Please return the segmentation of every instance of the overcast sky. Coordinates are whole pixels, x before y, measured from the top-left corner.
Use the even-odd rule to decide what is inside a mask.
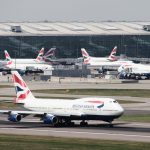
[[[128,21],[134,21],[138,20],[143,21],[150,21],[150,0],[0,0],[0,22],[7,21],[42,21],[46,20],[51,21],[104,21],[110,20],[117,21],[123,20]]]

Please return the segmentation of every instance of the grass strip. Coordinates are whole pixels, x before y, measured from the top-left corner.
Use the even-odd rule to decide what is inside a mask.
[[[16,107],[17,106],[13,103],[8,102],[10,103],[7,102],[0,102],[0,109],[7,109]]]
[[[136,122],[146,122],[150,123],[150,114],[138,114],[136,115],[125,115],[121,116],[119,120],[127,121]]]
[[[59,94],[76,95],[89,95],[94,96],[92,95],[97,96],[124,96],[139,97],[150,98],[150,90],[142,89],[46,89],[42,90],[33,90],[31,91],[37,93],[54,94]],[[0,95],[2,97],[13,97],[10,95]],[[66,99],[67,98],[63,97],[64,98]],[[37,97],[39,97],[38,95]],[[69,97],[68,99],[70,99]]]
[[[0,85],[0,88],[11,88],[15,86],[7,85]]]
[[[8,135],[0,135],[0,147],[1,149],[10,150],[10,149],[17,150],[23,149],[24,150],[42,150],[40,149],[47,150],[92,150],[121,150],[149,150],[150,146],[150,143],[142,142],[136,142],[126,141],[128,142],[122,141],[96,140],[69,138],[62,138],[48,137],[32,136],[28,136]]]
[[[140,97],[150,97],[150,90],[142,89],[46,89],[42,90],[31,90],[37,93],[55,94],[60,94],[77,95],[88,95],[103,96],[103,95],[108,96],[123,96]]]

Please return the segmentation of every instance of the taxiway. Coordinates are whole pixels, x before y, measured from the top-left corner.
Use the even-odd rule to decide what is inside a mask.
[[[49,125],[44,124],[38,119],[28,117],[23,119],[19,122],[15,123],[7,121],[7,115],[0,115],[0,134],[8,134],[29,135],[44,136],[67,137],[80,138],[97,139],[116,140],[137,141],[150,142],[150,123],[123,122],[114,121],[114,128],[108,128],[107,123],[101,122],[90,122],[88,127],[80,127],[78,124],[74,127],[68,127],[56,128]],[[150,114],[150,98],[133,97],[125,96],[108,96],[121,100],[134,101],[138,101],[138,103],[121,104],[125,109],[125,113],[130,115],[131,114]],[[87,84],[83,83],[85,84],[80,84],[80,88],[84,88],[86,87],[95,89],[96,88],[102,88],[108,89],[106,88],[117,89],[115,88],[125,89],[129,88],[133,89],[138,87],[140,89],[150,89],[150,85],[146,83],[134,84]],[[26,84],[28,84],[30,89],[40,89],[42,85],[46,89],[74,88],[79,88],[79,84],[76,83],[72,84],[67,84],[65,83],[61,84],[55,83],[55,84],[44,82],[41,83],[37,82],[30,82]],[[10,88],[1,88],[0,93],[0,102],[7,101],[11,101],[15,98],[9,96],[15,96],[15,92],[14,87]],[[34,93],[35,96],[39,96],[66,97],[86,97],[86,95],[72,95],[52,94]],[[7,85],[13,85],[13,83],[7,83]],[[7,92],[8,97],[5,97]],[[5,109],[7,108],[2,108]],[[12,108],[15,109],[17,108]]]
[[[133,141],[137,141],[150,142],[150,123],[139,123],[119,122],[115,122],[113,128],[109,128],[107,125],[102,122],[89,122],[89,126],[85,127],[80,127],[77,122],[75,126],[73,127],[52,127],[49,125],[44,124],[40,121],[36,119],[23,119],[22,122],[16,123],[11,122],[7,121],[5,116],[4,119],[1,115],[0,120],[0,134],[5,134],[26,135],[47,136],[62,137],[83,138],[89,139],[118,140]]]

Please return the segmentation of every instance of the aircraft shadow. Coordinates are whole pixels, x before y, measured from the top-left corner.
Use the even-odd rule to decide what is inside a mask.
[[[54,128],[52,129],[64,128],[69,129],[67,128],[72,129],[81,129],[85,130],[90,129],[99,130],[103,130],[112,131],[110,130],[117,131],[122,131],[139,132],[149,132],[150,134],[150,127],[133,127],[128,124],[130,123],[115,123],[114,122],[113,127],[110,127],[108,123],[100,124],[90,124],[87,126],[81,126],[78,124],[74,124],[76,125],[69,127],[71,126],[64,126],[58,127],[54,127],[48,124],[45,124],[41,122],[16,122],[4,121],[0,121],[0,128],[12,128],[27,129],[46,128],[50,129]]]

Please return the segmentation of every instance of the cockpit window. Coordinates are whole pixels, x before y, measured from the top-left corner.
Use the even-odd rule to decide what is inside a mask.
[[[115,100],[112,102],[117,103],[117,101]]]

